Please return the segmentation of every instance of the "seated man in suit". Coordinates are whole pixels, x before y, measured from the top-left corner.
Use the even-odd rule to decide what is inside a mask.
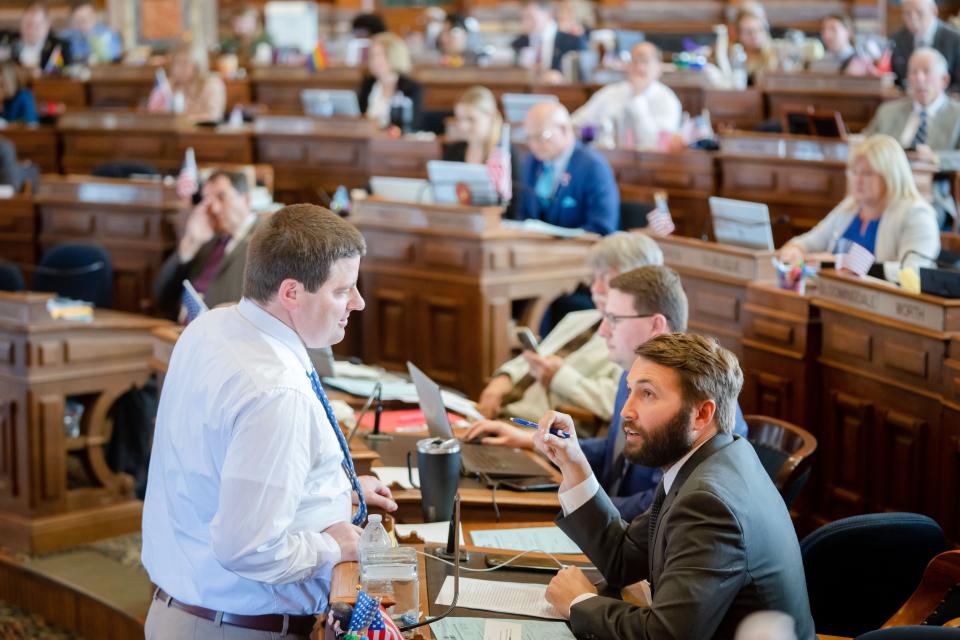
[[[156,286],[156,297],[160,313],[166,317],[175,318],[179,315],[183,280],[188,279],[197,291],[203,295],[206,305],[211,308],[217,305],[240,300],[248,241],[258,217],[250,210],[249,188],[244,174],[216,170],[210,176],[202,187],[202,200],[191,212],[177,249],[167,260],[161,269]]]
[[[581,228],[604,236],[618,229],[620,201],[618,188],[610,165],[600,153],[577,140],[569,114],[565,107],[557,103],[545,102],[536,105],[529,110],[524,125],[529,151],[522,172],[521,193],[513,195],[519,199],[518,219],[535,218],[561,227]]]
[[[661,133],[676,133],[681,126],[682,106],[674,91],[661,82],[661,52],[652,42],[640,42],[632,48],[630,61],[626,67],[626,80],[609,84],[598,91],[571,116],[575,126],[593,125],[603,130],[615,131],[616,139],[608,141],[618,146],[640,149],[653,149],[657,147]]]
[[[614,414],[614,400],[623,369],[609,358],[605,339],[596,332],[601,322],[610,280],[619,274],[641,266],[663,264],[662,252],[653,239],[645,234],[617,232],[600,240],[591,247],[587,260],[593,272],[590,294],[596,308],[569,312],[540,343],[537,352],[527,349],[519,356],[501,365],[479,397],[478,410],[490,420],[479,421],[471,429],[471,438],[482,433],[498,434],[511,440],[511,445],[532,448],[532,431],[516,429],[504,422],[492,420],[500,416],[537,420],[547,411],[560,404],[569,404],[584,408],[604,421],[609,421]],[[503,445],[498,437],[491,437],[484,442]],[[518,434],[521,438],[519,443],[513,442]]]
[[[960,90],[960,32],[938,18],[938,9],[935,0],[904,0],[902,4],[902,15],[904,26],[891,36],[892,55],[891,66],[897,78],[897,84],[902,87],[907,86],[908,62],[914,50],[923,47],[931,47],[940,52],[944,57],[950,78],[950,90],[955,92]]]
[[[632,464],[625,450],[626,439],[621,428],[621,414],[628,395],[627,372],[634,360],[637,347],[659,334],[687,330],[688,301],[679,276],[671,268],[660,266],[643,266],[610,279],[598,335],[606,341],[610,361],[616,364],[622,371],[614,404],[613,416],[606,436],[582,440],[579,445],[593,473],[623,519],[631,520],[649,507],[663,472],[658,468]],[[533,449],[535,432],[529,429],[519,429],[500,422],[477,423],[468,433],[468,439],[487,432],[496,436],[483,439],[484,444],[504,444],[515,447]],[[737,404],[735,414],[735,433],[747,436],[747,426]]]
[[[561,79],[557,76],[561,69],[561,59],[567,52],[585,50],[586,42],[583,37],[560,31],[554,18],[549,4],[544,0],[527,0],[523,5],[521,19],[523,33],[515,39],[511,45],[516,55],[517,64],[540,71],[555,71],[547,79]]]
[[[545,598],[567,618],[577,637],[646,639],[661,638],[732,639],[739,623],[751,612],[774,609],[792,615],[799,640],[815,639],[799,545],[787,508],[748,441],[733,434],[736,400],[744,378],[736,357],[712,339],[694,334],[670,333],[652,338],[640,346],[628,376],[630,395],[622,410],[625,454],[633,463],[664,470],[652,508],[627,524],[601,489],[580,446],[568,415],[551,412],[542,418],[535,440],[537,448],[559,467],[563,477],[559,496],[563,511],[556,524],[583,550],[604,577],[608,586],[617,589],[644,579],[650,583],[651,607],[642,608],[614,598],[601,596],[579,568],[564,568],[550,581]],[[551,426],[571,432],[567,440],[548,433]]]
[[[34,3],[27,7],[21,17],[20,24],[20,33],[13,43],[12,50],[12,58],[23,66],[32,69],[37,75],[46,68],[54,52],[59,49],[65,65],[71,64],[72,60],[70,46],[68,42],[54,36],[51,32],[51,23],[49,14],[45,5],[41,3]]]
[[[960,104],[948,98],[946,91],[950,81],[946,60],[940,52],[927,46],[916,50],[910,57],[908,68],[908,81],[911,97],[884,102],[863,132],[869,135],[886,134],[898,140],[905,149],[912,149],[920,159],[938,166],[942,172],[954,172],[960,170]],[[937,211],[941,228],[949,228],[957,213],[950,178],[939,175],[934,182],[934,206]]]

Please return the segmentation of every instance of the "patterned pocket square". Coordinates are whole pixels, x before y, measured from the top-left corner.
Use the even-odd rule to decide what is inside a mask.
[[[562,199],[561,203],[561,207],[565,208],[574,207],[578,205],[576,199],[571,196],[567,196]]]

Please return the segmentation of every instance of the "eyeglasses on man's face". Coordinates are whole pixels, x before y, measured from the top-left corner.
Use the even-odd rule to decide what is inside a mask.
[[[615,327],[621,320],[650,318],[655,316],[657,314],[615,314],[605,311],[601,313],[603,320],[607,322],[611,327]]]

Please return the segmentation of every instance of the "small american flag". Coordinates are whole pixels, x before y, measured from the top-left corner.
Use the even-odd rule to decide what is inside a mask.
[[[662,192],[658,192],[654,194],[656,207],[647,214],[647,220],[648,226],[652,233],[659,237],[665,237],[670,235],[676,228],[671,216],[667,202],[666,194]]]
[[[503,201],[508,201],[512,199],[512,179],[510,145],[510,125],[505,123],[502,127],[500,142],[491,152],[487,161],[487,169],[496,191]]]
[[[198,317],[202,313],[209,310],[202,297],[188,280],[184,279],[182,283],[183,287],[182,299],[181,301],[184,312],[184,324],[188,324]]]
[[[199,187],[199,177],[194,148],[190,147],[186,150],[184,163],[178,176],[176,184],[176,195],[182,199],[189,199],[196,193]]]
[[[403,640],[403,636],[380,603],[380,599],[372,597],[363,591],[359,591],[345,638],[347,640],[358,640],[363,637],[372,640]]]
[[[859,244],[851,242],[846,252],[836,256],[836,262],[835,266],[837,270],[847,270],[852,272],[861,277],[868,273],[875,260],[875,256],[867,249]]]

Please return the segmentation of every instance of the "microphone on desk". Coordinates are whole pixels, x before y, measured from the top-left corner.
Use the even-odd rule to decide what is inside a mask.
[[[392,440],[393,436],[389,434],[384,434],[380,432],[380,423],[383,410],[382,393],[382,385],[378,382],[374,390],[374,409],[375,415],[373,432],[363,434],[366,440],[375,440],[379,441]]]
[[[375,399],[382,397],[382,383],[377,381],[371,393],[368,397],[359,414],[354,425],[347,438],[348,445],[350,443],[359,429],[361,421],[365,416]]]
[[[460,560],[461,562],[459,539],[454,546],[454,556],[453,560],[454,568],[453,594],[451,603],[445,611],[439,615],[411,625],[406,625],[398,628],[401,633],[434,623],[450,615],[457,606],[459,595],[460,567]],[[459,493],[454,496],[454,515],[452,527],[453,535],[458,535],[461,518]],[[450,540],[448,539],[448,549],[450,546]],[[422,579],[426,579],[425,575]]]
[[[435,555],[444,559],[458,563],[463,562],[468,562],[470,558],[469,552],[461,550],[459,540],[460,524],[460,497],[458,493],[454,495],[454,516],[451,520],[448,532],[448,538],[445,547],[439,547],[435,549]]]

